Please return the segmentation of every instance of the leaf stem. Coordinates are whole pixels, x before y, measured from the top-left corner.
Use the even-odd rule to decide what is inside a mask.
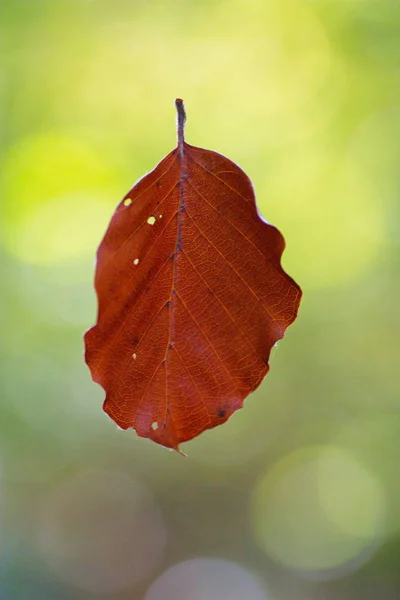
[[[186,120],[186,115],[183,100],[179,98],[175,99],[175,104],[177,112],[177,125],[178,147],[181,156],[183,156],[184,146],[184,128]]]

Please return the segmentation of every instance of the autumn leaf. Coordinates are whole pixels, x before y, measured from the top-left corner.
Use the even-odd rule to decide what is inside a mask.
[[[185,113],[182,100],[178,99],[178,145],[153,171],[140,180],[119,204],[98,250],[95,283],[98,300],[98,323],[85,334],[86,360],[94,380],[107,392],[103,410],[123,429],[133,428],[137,433],[167,447],[179,450],[180,444],[226,421],[243,403],[248,394],[257,388],[268,371],[270,351],[296,317],[301,295],[300,287],[283,271],[280,262],[285,243],[280,232],[261,218],[257,212],[252,184],[244,172],[234,163],[218,153],[189,145],[184,140]]]

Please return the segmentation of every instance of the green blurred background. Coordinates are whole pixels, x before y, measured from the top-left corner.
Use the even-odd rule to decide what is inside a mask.
[[[0,600],[137,600],[394,600],[400,598],[400,316],[399,196],[400,192],[400,2],[393,0],[214,0],[162,2],[126,0],[0,0],[0,267],[1,271]],[[136,181],[175,146],[175,97],[184,98],[188,115],[187,142],[219,151],[239,164],[253,181],[262,215],[281,229],[287,242],[283,265],[305,290],[299,318],[273,353],[271,374],[228,423],[183,446],[187,459],[116,428],[101,410],[103,391],[92,382],[83,360],[82,334],[95,320],[96,302],[92,286],[95,251],[115,206]]]

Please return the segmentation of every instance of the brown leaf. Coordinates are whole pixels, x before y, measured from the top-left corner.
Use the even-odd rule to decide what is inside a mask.
[[[238,166],[220,154],[189,145],[183,139],[185,115],[182,101],[178,99],[178,146],[160,162],[154,170],[139,181],[118,206],[98,250],[95,283],[98,300],[98,323],[85,334],[86,360],[93,377],[107,392],[103,410],[123,429],[134,428],[139,436],[147,437],[162,445],[179,450],[179,444],[226,421],[242,404],[247,395],[258,387],[269,368],[268,362],[271,349],[296,317],[301,295],[300,287],[283,271],[280,262],[285,243],[281,233],[258,215],[251,181]]]

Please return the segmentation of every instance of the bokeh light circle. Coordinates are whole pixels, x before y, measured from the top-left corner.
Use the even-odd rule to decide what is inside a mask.
[[[242,600],[246,598],[253,600],[268,600],[267,594],[262,583],[258,577],[238,564],[219,558],[195,558],[175,565],[163,573],[150,587],[143,600]]]
[[[323,578],[336,577],[354,568],[368,558],[380,539],[386,509],[385,492],[380,482],[368,468],[339,446],[312,446],[299,449],[276,463],[262,478],[254,490],[251,514],[255,538],[262,549],[282,565],[301,571],[306,576],[314,577],[319,574]]]
[[[22,261],[34,264],[50,264],[83,256],[94,253],[112,212],[113,191],[115,193],[114,174],[89,144],[79,137],[53,132],[40,134],[26,138],[10,149],[5,158],[1,181],[4,194],[1,225],[1,241],[7,251]]]
[[[111,593],[128,587],[146,578],[158,565],[163,554],[166,538],[164,524],[158,507],[149,491],[142,485],[124,474],[98,470],[100,471],[83,471],[57,485],[44,500],[38,519],[38,544],[45,562],[61,579],[88,592],[99,593]]]
[[[385,212],[369,175],[357,162],[344,160],[332,170],[329,157],[323,150],[305,146],[299,151],[288,153],[258,187],[257,194],[259,208],[267,220],[279,226],[288,241],[288,247],[283,256],[284,267],[307,289],[322,289],[347,284],[364,276],[376,262],[385,244],[386,229]]]
[[[368,461],[383,483],[386,490],[386,510],[385,533],[389,535],[398,535],[400,528],[400,478],[396,475],[398,471],[398,445],[400,437],[400,413],[395,410],[388,410],[384,411],[380,409],[369,414],[363,414],[348,420],[336,433],[333,442],[345,448],[355,456]]]

